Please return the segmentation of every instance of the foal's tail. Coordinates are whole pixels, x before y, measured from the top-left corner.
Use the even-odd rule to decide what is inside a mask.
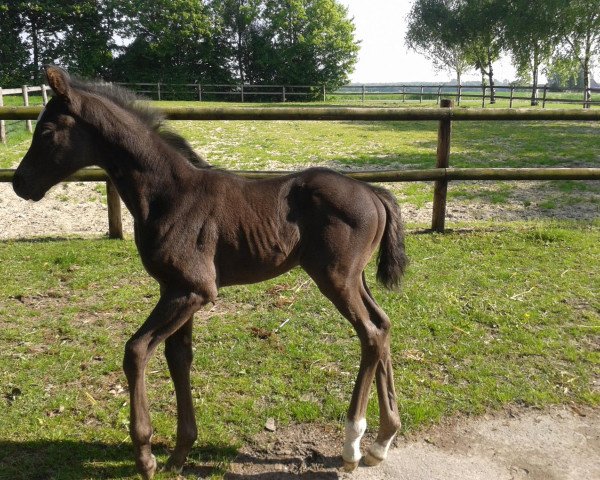
[[[381,242],[377,262],[377,280],[389,289],[396,289],[400,286],[401,279],[408,264],[408,259],[405,253],[404,236],[404,231],[400,209],[395,197],[388,190],[370,185],[374,192],[384,205],[386,211],[387,217],[384,233]]]

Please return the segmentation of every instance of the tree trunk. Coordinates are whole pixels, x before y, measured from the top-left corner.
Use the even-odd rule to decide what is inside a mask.
[[[460,92],[462,72],[461,69],[457,68],[456,70],[457,80],[457,102],[460,106],[461,97]]]
[[[237,56],[239,76],[241,85],[245,83],[245,75],[243,57],[243,53],[242,34],[238,28],[237,37]]]
[[[489,67],[488,74],[490,90],[490,104],[492,104],[496,103],[494,86],[493,71],[492,63],[490,62],[488,63]]]
[[[32,39],[33,61],[33,65],[32,80],[36,80],[39,75],[40,70],[39,49],[39,40],[37,22],[35,16],[31,15],[29,18],[30,22]]]
[[[532,77],[533,83],[532,87],[531,106],[534,106],[538,105],[537,91],[538,87],[539,66],[538,62],[537,55],[534,55],[533,65],[532,72]]]
[[[583,91],[584,108],[591,108],[590,100],[591,102],[591,92],[590,90],[591,86],[590,63],[590,55],[587,55],[587,51],[585,56],[583,64],[583,83],[584,93]]]

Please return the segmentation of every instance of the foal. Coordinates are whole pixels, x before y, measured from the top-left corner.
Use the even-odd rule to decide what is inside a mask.
[[[376,379],[380,411],[380,425],[377,438],[366,455],[365,464],[374,465],[385,459],[391,442],[400,425],[395,396],[389,340],[390,320],[373,299],[362,272],[376,248],[380,245],[377,278],[388,288],[398,286],[406,264],[400,211],[390,192],[343,176],[328,169],[316,168],[274,179],[250,181],[223,171],[210,169],[179,136],[162,132],[157,116],[132,104],[129,95],[113,87],[83,83],[72,80],[64,70],[48,65],[46,77],[55,94],[39,118],[30,147],[14,175],[13,188],[24,199],[40,200],[50,188],[85,166],[97,165],[105,169],[135,220],[135,241],[145,269],[160,283],[161,296],[151,315],[126,344],[123,364],[130,391],[130,433],[134,447],[137,469],[144,479],[152,478],[158,466],[151,450],[152,429],[149,416],[144,373],[147,362],[158,345],[165,341],[165,353],[177,398],[177,443],[165,468],[179,472],[198,434],[190,385],[192,316],[200,307],[216,299],[219,287],[263,281],[300,265],[357,332],[361,345],[360,368],[349,407],[342,455],[346,470],[354,470],[361,458],[360,441],[366,429],[365,416],[371,384]]]

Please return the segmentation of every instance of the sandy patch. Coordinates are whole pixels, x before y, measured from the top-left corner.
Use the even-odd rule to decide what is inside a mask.
[[[361,465],[352,475],[340,471],[341,463],[338,457],[342,443],[341,430],[325,429],[321,427],[299,425],[260,434],[252,444],[245,447],[231,467],[231,472],[225,478],[231,480],[254,479],[269,480],[293,478],[313,479],[378,480],[593,480],[600,478],[600,411],[576,407],[556,407],[543,411],[510,409],[500,413],[474,418],[456,418],[422,432],[397,440],[386,461],[375,468]]]

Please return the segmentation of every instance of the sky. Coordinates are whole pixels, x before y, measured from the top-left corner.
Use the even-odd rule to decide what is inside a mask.
[[[349,77],[353,83],[381,83],[429,81],[447,81],[454,77],[453,73],[436,71],[426,57],[406,48],[404,41],[407,25],[407,18],[412,2],[411,0],[338,0],[349,8],[349,16],[354,18],[357,39],[361,40],[361,47],[354,73]],[[515,71],[507,57],[494,64],[496,80],[515,80]],[[463,76],[463,80],[480,80],[480,75],[473,71]]]

